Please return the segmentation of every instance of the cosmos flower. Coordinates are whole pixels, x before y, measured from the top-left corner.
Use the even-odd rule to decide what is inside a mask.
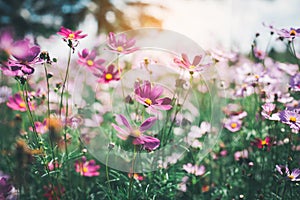
[[[296,29],[295,28],[292,28],[288,29],[283,29],[276,31],[279,36],[280,37],[285,38],[289,38],[294,39],[292,38],[299,37],[300,35],[300,28]]]
[[[21,111],[21,112],[25,112],[27,109],[25,101],[24,101],[19,93],[17,93],[13,96],[9,97],[9,100],[6,105],[10,108],[14,110]],[[28,105],[30,109],[30,110],[34,110],[34,105],[32,105],[30,101],[28,101]]]
[[[245,149],[241,151],[236,151],[234,154],[234,159],[237,161],[241,160],[239,159],[244,159],[248,158],[248,151],[249,150]]]
[[[94,176],[99,176],[100,173],[97,171],[100,169],[100,165],[96,165],[96,164],[95,160],[93,160],[87,161],[86,157],[84,156],[82,156],[81,160],[77,160],[75,163],[75,168],[76,172],[80,173],[81,176],[93,177]]]
[[[293,169],[290,173],[290,171],[288,167],[283,165],[276,165],[276,170],[282,175],[287,177],[288,179],[289,180],[295,182],[300,181],[300,169],[298,168]]]
[[[38,121],[34,122],[35,129],[37,133],[42,134],[46,133],[48,130],[47,124],[47,120],[42,121],[44,122],[40,122]],[[29,130],[32,131],[33,131],[33,127],[29,127]]]
[[[73,31],[69,29],[62,26],[61,26],[60,30],[56,33],[58,34],[62,36],[63,36],[63,41],[67,43],[69,47],[73,49],[73,54],[75,49],[75,48],[79,43],[79,41],[78,40],[86,37],[88,35],[86,34],[82,34],[82,32],[81,30]]]
[[[146,107],[146,111],[149,113],[156,113],[158,109],[159,110],[170,110],[172,107],[171,103],[171,99],[167,97],[163,98],[160,98],[163,92],[163,88],[160,86],[155,86],[152,88],[150,82],[146,80],[141,84],[140,82],[136,82],[134,87],[135,89],[135,99]]]
[[[124,33],[117,35],[114,34],[116,33],[110,32],[108,37],[107,44],[111,51],[122,54],[128,54],[133,52],[137,50],[139,48],[135,47],[134,46],[136,41],[134,40],[136,39],[127,39],[127,37]]]
[[[112,65],[109,65],[107,69],[105,69],[99,73],[95,73],[94,75],[100,78],[97,81],[97,82],[102,83],[108,83],[112,81],[116,81],[120,80],[120,74],[118,70],[115,66],[116,65],[110,64]]]
[[[17,200],[18,198],[18,193],[17,191],[12,184],[9,183],[9,176],[5,174],[3,174],[0,170],[0,200]]]
[[[198,72],[203,70],[205,66],[206,67],[210,65],[211,64],[200,64],[201,61],[203,57],[202,55],[197,55],[194,57],[193,62],[191,62],[186,54],[182,53],[181,58],[179,58],[175,57],[174,60],[175,64],[176,64],[181,67],[185,69],[189,70],[189,71],[192,75],[194,72]]]
[[[260,149],[267,148],[268,152],[269,151],[272,145],[272,141],[270,137],[267,136],[265,139],[255,138],[256,139],[252,142],[250,143]]]
[[[266,119],[270,119],[271,117],[272,112],[275,110],[276,105],[272,103],[266,103],[263,105],[262,106],[263,111],[261,112],[262,116]]]
[[[42,63],[41,62],[38,56],[40,52],[40,47],[34,44],[28,39],[23,39],[25,40],[20,40],[13,43],[12,46],[11,55],[14,57],[2,64],[4,65],[0,68],[6,76],[17,76],[30,75],[34,73],[34,68],[32,67],[36,64]]]
[[[183,165],[183,169],[188,173],[193,174],[196,176],[200,176],[204,175],[206,170],[205,171],[205,166],[203,165],[197,166],[199,165],[193,165],[190,163]]]
[[[296,73],[295,75],[291,77],[289,85],[290,85],[291,89],[291,90],[296,91],[300,91],[300,73]]]
[[[102,69],[105,67],[101,65],[106,61],[103,59],[97,59],[96,56],[96,52],[97,51],[93,50],[89,52],[89,50],[85,48],[86,49],[83,49],[81,53],[79,51],[78,54],[79,58],[77,62],[82,65],[86,67],[90,70],[94,71],[96,69]]]
[[[242,125],[242,121],[237,118],[233,117],[230,118],[225,120],[224,127],[231,132],[236,132],[240,130]]]
[[[288,110],[284,110],[279,113],[279,117],[281,122],[289,125],[291,129],[299,130],[300,128],[300,115],[297,113],[293,111]]]
[[[144,132],[150,129],[155,123],[157,119],[158,118],[152,117],[151,117],[147,119],[138,127],[132,127],[129,123],[127,119],[123,115],[119,114],[120,115],[116,115],[116,121],[118,125],[117,125],[113,123],[112,125],[114,129],[118,132],[117,136],[121,139],[126,140],[130,137],[134,140],[131,142],[135,145],[142,145],[145,150],[152,151],[158,148],[160,144],[160,140],[158,139],[144,134]],[[121,128],[120,126],[125,126],[126,129]]]

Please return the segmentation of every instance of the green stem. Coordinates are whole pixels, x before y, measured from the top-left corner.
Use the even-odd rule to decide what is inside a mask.
[[[134,146],[133,158],[131,170],[132,170],[131,173],[132,174],[129,185],[128,194],[128,200],[131,200],[132,198],[133,181],[134,177],[134,170],[135,172],[134,167],[137,153],[136,150],[136,146]]]
[[[108,162],[110,150],[109,150],[106,156],[106,177],[108,185],[109,193],[109,199],[112,199],[112,191],[110,181],[109,175]]]

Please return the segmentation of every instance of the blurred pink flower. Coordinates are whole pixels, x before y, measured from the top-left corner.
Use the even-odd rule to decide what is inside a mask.
[[[47,120],[42,121],[44,122],[40,122],[38,121],[34,122],[35,128],[35,130],[38,132],[36,133],[42,134],[46,133],[48,130],[47,124]],[[29,130],[32,131],[33,131],[33,127],[29,127]]]
[[[256,47],[254,47],[253,50],[254,55],[257,59],[262,60],[266,57],[266,53],[265,52],[261,50]]]
[[[96,164],[95,160],[93,160],[87,161],[85,156],[82,156],[81,160],[77,160],[75,163],[75,168],[76,172],[80,173],[81,176],[85,176],[89,177],[98,176],[100,173],[97,171],[100,169],[100,165],[96,165]]]
[[[248,151],[249,150],[245,149],[241,151],[236,151],[234,154],[234,158],[236,161],[240,161],[238,160],[248,158]]]
[[[133,139],[132,143],[135,145],[142,145],[144,149],[149,150],[147,151],[152,151],[158,148],[160,144],[160,140],[156,138],[142,134],[147,130],[150,129],[155,123],[157,119],[158,118],[152,117],[151,117],[147,119],[137,128],[133,128],[129,123],[127,119],[123,115],[119,114],[120,115],[116,115],[116,121],[118,125],[114,124],[112,124],[113,128],[117,131],[118,131],[118,137],[123,140],[127,140],[129,136],[130,137],[134,138]],[[120,125],[126,127],[126,130],[122,129],[124,128],[119,127]]]
[[[135,47],[134,46],[136,41],[134,40],[136,39],[127,39],[127,36],[123,33],[116,36],[115,33],[111,32],[110,32],[108,37],[107,44],[111,51],[116,52],[122,54],[128,54],[133,52],[137,50],[139,48]]]
[[[25,101],[24,101],[19,93],[16,93],[14,96],[10,97],[9,96],[9,101],[7,102],[7,106],[14,110],[19,110],[17,111],[25,112],[27,109]],[[30,110],[34,110],[35,106],[31,104],[32,103],[28,101],[28,105],[30,109]]]
[[[201,176],[204,175],[206,170],[204,165],[199,165],[201,166],[195,165],[193,165],[190,163],[183,165],[183,169],[188,173],[193,174],[197,176]]]
[[[228,119],[226,119],[224,125],[225,128],[231,132],[236,132],[240,130],[242,126],[242,121],[234,117]]]
[[[198,72],[201,71],[206,67],[210,66],[210,64],[200,64],[203,57],[202,55],[196,55],[193,60],[193,62],[191,62],[186,54],[182,53],[180,58],[175,57],[174,60],[175,64],[179,65],[178,66],[188,70],[192,75],[194,72]]]
[[[131,178],[133,176],[134,179],[140,181],[144,180],[144,177],[142,175],[135,173],[128,173],[128,177]]]
[[[79,52],[78,51],[79,60],[78,58],[78,63],[88,68],[89,70],[94,71],[95,69],[99,69],[101,70],[105,67],[101,65],[106,61],[103,59],[97,58],[96,56],[96,52],[97,51],[93,50],[89,52],[87,48],[83,49],[81,53]]]
[[[141,84],[140,82],[136,82],[134,86],[135,90],[135,99],[146,107],[146,111],[149,113],[154,112],[152,113],[156,113],[158,109],[159,110],[170,110],[172,107],[171,103],[171,99],[167,97],[163,98],[160,98],[163,92],[163,88],[160,86],[156,86],[152,88],[150,82],[146,80]]]

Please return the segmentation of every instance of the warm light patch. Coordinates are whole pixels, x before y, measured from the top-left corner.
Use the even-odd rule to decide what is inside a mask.
[[[146,98],[144,102],[149,106],[153,104],[152,103],[151,99],[147,98]]]
[[[118,46],[117,49],[118,52],[123,52],[123,50],[124,50],[122,46]]]
[[[93,66],[94,62],[91,60],[87,60],[87,65],[89,66]]]
[[[108,73],[105,75],[105,79],[108,80],[112,80],[113,77],[112,74]]]
[[[140,130],[133,130],[131,134],[133,137],[140,137],[141,133]]]
[[[289,121],[295,123],[296,121],[296,117],[292,116],[289,118]]]
[[[71,40],[75,38],[75,35],[72,33],[71,32],[68,36],[68,39],[72,39]]]

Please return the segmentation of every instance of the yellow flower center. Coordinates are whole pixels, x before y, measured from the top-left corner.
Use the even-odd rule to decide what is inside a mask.
[[[235,123],[231,123],[231,128],[236,128],[237,127],[237,123],[233,122]]]
[[[148,58],[144,58],[144,62],[146,66],[147,65],[151,63],[150,62]]]
[[[117,49],[118,52],[122,52],[124,50],[122,46],[118,46]]]
[[[290,33],[291,36],[295,36],[296,35],[296,31],[295,30],[291,30]]]
[[[149,106],[153,104],[152,103],[151,99],[147,98],[146,98],[144,102]]]
[[[289,180],[290,179],[294,179],[295,177],[292,175],[288,175]]]
[[[292,116],[289,118],[289,121],[295,123],[296,121],[296,117]]]
[[[133,130],[131,134],[133,137],[139,137],[141,134],[140,130]]]
[[[83,167],[82,170],[83,173],[87,173],[88,172],[88,168],[87,167]]]
[[[259,79],[259,75],[258,76],[257,74],[253,76],[257,79]]]
[[[262,140],[261,143],[262,147],[263,146],[267,144],[267,141],[266,140]]]
[[[91,60],[87,60],[87,65],[89,66],[91,66],[95,63]]]
[[[113,78],[112,74],[109,73],[105,75],[105,79],[107,80],[111,80]]]
[[[189,68],[190,69],[194,69],[196,67],[194,65],[190,65]]]
[[[24,108],[26,108],[26,106],[25,102],[21,102],[20,104],[19,102],[19,107]]]
[[[75,38],[75,35],[72,33],[71,32],[68,36],[68,39],[72,39],[71,40]]]

